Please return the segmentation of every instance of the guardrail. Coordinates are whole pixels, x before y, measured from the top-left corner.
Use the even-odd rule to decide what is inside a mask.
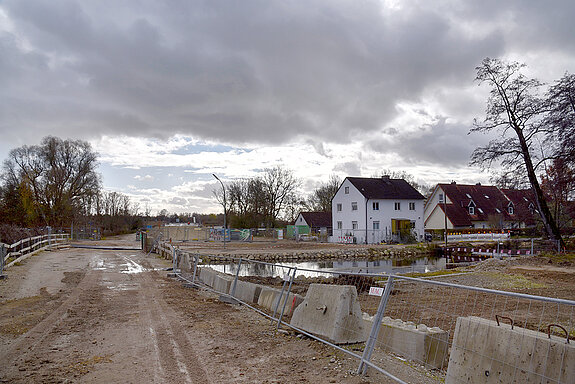
[[[490,241],[507,240],[511,238],[510,233],[474,233],[470,234],[447,234],[447,242],[459,242],[486,241]]]
[[[23,239],[13,244],[8,244],[0,243],[1,254],[0,257],[1,261],[0,266],[0,275],[2,275],[4,269],[9,267],[26,257],[40,250],[52,247],[53,246],[59,246],[69,241],[69,234],[48,234],[46,235],[41,235]],[[7,263],[10,258],[14,258],[15,259]]]
[[[575,382],[575,346],[569,340],[575,333],[575,301],[503,291],[387,274],[348,273],[339,271],[304,269],[246,259],[188,252],[165,243],[157,245],[157,250],[173,261],[173,274],[187,284],[220,294],[222,300],[245,305],[270,319],[279,328],[286,327],[337,349],[358,360],[358,373],[364,373],[368,367],[399,383],[419,381],[417,374],[427,379],[434,377],[438,382],[453,383],[484,382],[487,376],[490,382],[540,382],[568,383]],[[252,278],[253,274],[264,278]]]

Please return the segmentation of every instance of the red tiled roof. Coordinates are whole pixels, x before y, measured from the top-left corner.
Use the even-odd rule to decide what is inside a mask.
[[[502,192],[512,201],[514,205],[515,213],[519,220],[523,222],[528,226],[535,225],[536,223],[534,215],[537,215],[536,208],[537,210],[537,205],[532,190],[528,189],[521,190],[511,189],[502,189]]]

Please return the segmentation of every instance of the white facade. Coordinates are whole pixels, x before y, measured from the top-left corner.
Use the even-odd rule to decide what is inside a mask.
[[[426,229],[445,229],[445,225],[447,224],[447,229],[452,229],[455,228],[448,218],[445,224],[445,217],[443,209],[439,206],[444,203],[444,198],[448,200],[445,201],[446,204],[452,204],[451,200],[447,197],[443,189],[438,184],[427,201],[424,208],[424,225]]]
[[[372,244],[387,241],[400,241],[400,233],[405,236],[407,232],[414,237],[416,241],[422,241],[424,234],[424,199],[368,199],[346,178],[332,200],[332,208],[333,242],[349,242],[350,238],[357,243],[367,243]]]

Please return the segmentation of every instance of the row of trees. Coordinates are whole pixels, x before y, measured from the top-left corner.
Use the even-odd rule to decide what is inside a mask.
[[[98,169],[97,154],[92,149],[89,143],[79,140],[65,140],[55,137],[45,137],[39,145],[24,146],[11,150],[8,157],[4,162],[1,174],[0,195],[0,222],[25,227],[38,227],[42,226],[67,227],[74,223],[90,223],[114,232],[125,230],[138,225],[138,206],[131,203],[129,197],[116,192],[106,192],[102,188]]]
[[[491,89],[487,102],[486,113],[484,120],[476,120],[471,132],[480,132],[497,135],[488,145],[476,149],[472,155],[471,164],[491,168],[495,165],[501,166],[502,172],[499,177],[506,181],[512,180],[529,185],[535,198],[543,226],[550,239],[558,241],[564,246],[558,223],[560,213],[574,197],[573,180],[563,180],[557,183],[552,179],[561,180],[560,175],[567,176],[572,175],[575,164],[575,75],[566,73],[563,77],[546,89],[539,80],[527,77],[523,72],[525,65],[515,62],[505,62],[501,60],[486,58],[477,69],[476,82],[490,85]],[[545,194],[540,179],[547,183],[549,193]],[[555,208],[553,212],[547,201],[554,197]]]

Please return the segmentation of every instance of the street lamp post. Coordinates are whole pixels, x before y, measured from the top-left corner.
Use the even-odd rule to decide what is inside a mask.
[[[224,224],[223,239],[224,249],[226,246],[226,229],[227,231],[226,216],[227,211],[226,206],[226,197],[225,188],[223,182],[214,174],[212,174],[220,183],[222,187],[223,192],[223,196],[224,216]]]

